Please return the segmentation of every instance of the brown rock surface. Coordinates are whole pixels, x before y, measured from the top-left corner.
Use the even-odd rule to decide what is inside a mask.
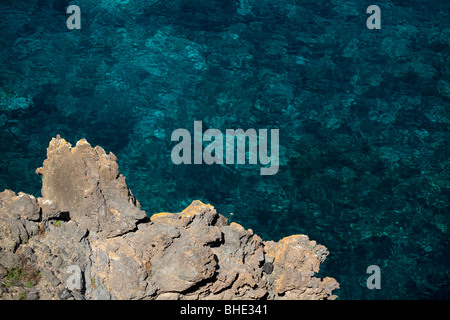
[[[146,214],[139,207],[137,201],[126,186],[125,177],[119,174],[116,158],[112,153],[108,154],[99,146],[92,148],[86,140],[80,140],[73,149],[70,144],[58,136],[51,141],[47,151],[47,157],[42,168],[37,169],[37,173],[42,176],[42,188],[43,202],[50,203],[61,211],[70,213],[70,219],[87,228],[90,232],[95,233],[100,237],[110,237],[117,236],[134,229],[137,221],[145,218]]]
[[[334,278],[318,278],[313,276],[328,254],[327,249],[304,235],[295,235],[276,241],[264,241],[251,230],[247,230],[237,223],[228,224],[226,218],[218,213],[212,206],[196,201],[180,213],[158,213],[148,219],[126,185],[124,177],[119,174],[115,156],[99,147],[92,148],[85,140],[80,140],[74,148],[59,136],[51,140],[43,167],[36,170],[43,177],[42,198],[36,199],[31,196],[6,190],[0,194],[0,295],[0,299],[15,299],[19,297],[30,297],[42,299],[292,299],[334,299],[333,290],[340,287]],[[68,272],[70,266],[75,266],[81,271],[79,289],[69,286],[73,274]],[[34,280],[30,289],[30,277]]]

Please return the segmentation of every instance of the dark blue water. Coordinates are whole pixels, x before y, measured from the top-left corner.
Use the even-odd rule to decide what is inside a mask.
[[[302,233],[326,246],[331,252],[319,275],[335,277],[341,284],[339,299],[449,299],[450,155],[450,1],[421,1],[267,0],[186,0],[160,1],[130,0],[26,1],[0,0],[0,187],[39,195],[41,181],[33,171],[41,165],[50,139],[58,134],[73,143],[82,138],[117,155],[121,173],[127,176],[127,183],[149,214],[161,211],[179,211],[195,199],[210,203],[231,220],[252,229],[266,240]],[[185,128],[192,133],[194,120],[203,121],[203,129],[280,129],[280,169],[275,176],[260,176],[260,165],[173,165],[171,134],[176,128]],[[81,10],[81,30],[69,30],[66,26],[68,4],[77,4]],[[368,30],[366,8],[375,3],[381,8],[381,30]],[[381,289],[368,290],[366,268],[377,264],[381,270]]]

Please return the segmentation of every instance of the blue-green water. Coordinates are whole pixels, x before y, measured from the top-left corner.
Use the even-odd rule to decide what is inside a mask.
[[[450,155],[450,1],[427,1],[293,0],[169,0],[80,0],[71,2],[58,0],[1,0],[0,5],[0,187],[39,195],[40,179],[34,172],[46,157],[45,151],[51,138],[59,134],[74,144],[81,137],[117,155],[121,173],[127,176],[127,183],[149,214],[161,211],[180,211],[195,198],[210,203],[231,220],[252,229],[266,240],[302,233],[326,246],[331,252],[319,275],[335,277],[341,284],[339,299],[449,299]],[[185,128],[192,133],[194,120],[203,121],[203,129],[280,129],[280,170],[275,176],[260,176],[260,165],[173,165],[171,134],[176,128]],[[77,4],[81,10],[81,30],[69,30],[66,26],[68,4]],[[375,3],[381,8],[381,30],[368,30],[366,7]],[[370,264],[381,267],[381,289],[368,290],[366,269]]]

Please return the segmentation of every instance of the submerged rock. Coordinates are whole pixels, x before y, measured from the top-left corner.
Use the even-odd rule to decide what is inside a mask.
[[[340,287],[335,279],[313,277],[328,254],[327,249],[304,235],[294,235],[277,241],[264,241],[250,229],[233,222],[231,224],[210,205],[195,201],[180,213],[158,213],[148,219],[126,184],[123,176],[119,174],[115,155],[106,153],[101,147],[93,148],[83,139],[74,147],[58,136],[51,140],[43,167],[36,171],[43,177],[42,198],[37,199],[22,193],[18,195],[8,189],[0,194],[0,270],[18,270],[15,284],[28,290],[25,296],[35,299],[259,299],[336,299],[332,291]],[[13,294],[3,293],[1,299],[13,299]],[[33,282],[29,281],[33,269]]]

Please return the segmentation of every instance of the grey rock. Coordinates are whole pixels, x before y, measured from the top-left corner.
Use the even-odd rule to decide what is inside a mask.
[[[273,263],[269,262],[266,262],[263,267],[263,271],[268,274],[271,274],[273,270]]]
[[[31,221],[39,217],[39,208],[34,198],[34,197],[21,193],[17,194],[10,190],[6,190],[0,193],[0,247],[4,250],[14,252],[23,241],[26,241],[36,232],[35,223]]]
[[[74,290],[76,291],[72,291],[71,293],[75,301],[76,300],[86,300],[84,295],[80,293],[81,292]],[[70,297],[69,299],[71,299]]]
[[[1,295],[1,294],[6,293],[8,293],[9,292],[7,288],[2,285],[0,285],[0,297]]]
[[[60,291],[59,296],[60,299],[62,300],[66,300],[72,297],[73,297],[70,291],[66,288],[64,288],[64,289]]]
[[[0,280],[4,278],[7,275],[7,271],[4,266],[0,264]]]
[[[30,289],[26,294],[26,300],[37,300],[39,299],[39,295],[36,289],[34,288]]]
[[[21,219],[21,223],[22,223],[27,233],[27,238],[23,240],[27,240],[38,233],[39,229],[38,225],[34,222],[29,220],[23,219]]]
[[[40,271],[43,277],[50,283],[55,287],[59,285],[61,283],[59,279],[54,275],[52,271],[51,271],[46,268],[42,268]]]
[[[0,252],[0,264],[6,269],[11,269],[18,266],[19,264],[20,259],[19,256],[16,255],[9,251],[2,251],[4,252]]]

